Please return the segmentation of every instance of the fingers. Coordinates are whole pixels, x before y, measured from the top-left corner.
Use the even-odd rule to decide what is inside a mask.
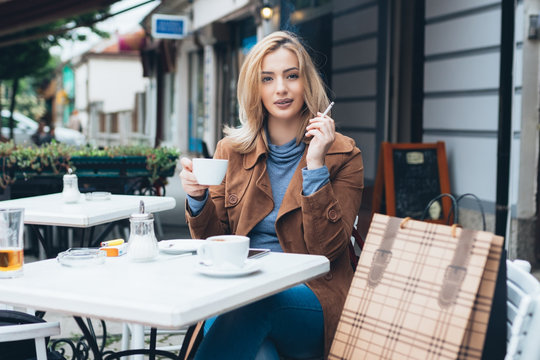
[[[192,162],[189,158],[185,157],[183,157],[180,162],[183,168],[191,172],[193,171]]]
[[[182,158],[180,162],[182,166],[182,170],[179,175],[185,192],[192,197],[196,197],[202,195],[209,186],[205,185],[200,185],[197,180],[192,171],[192,161],[187,158]]]
[[[317,114],[318,116],[310,120],[309,124],[306,128],[306,132],[305,136],[309,137],[313,136],[322,135],[327,135],[333,138],[335,131],[335,124],[333,119],[327,116],[322,117],[322,113],[318,112]]]

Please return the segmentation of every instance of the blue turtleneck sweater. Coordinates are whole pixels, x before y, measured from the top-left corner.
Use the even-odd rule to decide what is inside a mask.
[[[296,146],[296,140],[294,139],[289,142],[281,146],[269,144],[269,150],[267,161],[267,171],[269,176],[272,192],[274,204],[273,210],[251,230],[248,235],[250,238],[250,247],[255,248],[268,248],[274,251],[283,252],[276,235],[275,224],[277,215],[288,186],[303,154],[306,145],[302,142]],[[308,196],[317,191],[329,181],[329,172],[326,165],[318,169],[310,170],[306,168],[302,168],[303,184],[303,195]],[[193,215],[197,215],[202,209],[207,199],[207,194],[204,199],[200,201],[195,200],[189,196],[187,198],[189,206]]]

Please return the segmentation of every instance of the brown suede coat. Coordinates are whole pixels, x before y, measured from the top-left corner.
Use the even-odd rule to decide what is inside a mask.
[[[325,325],[325,358],[328,353],[337,326],[353,275],[349,258],[348,247],[355,218],[360,208],[363,186],[363,163],[360,150],[355,145],[353,140],[336,132],[336,138],[325,159],[325,163],[330,173],[330,182],[310,196],[302,196],[302,176],[301,169],[306,166],[307,147],[284,196],[276,222],[276,231],[281,246],[284,252],[324,255],[331,261],[331,271],[323,277],[309,281],[307,284],[317,296],[323,309]],[[230,160],[224,182],[220,185],[210,187],[210,197],[201,212],[196,216],[192,216],[186,205],[186,217],[193,238],[206,238],[213,235],[228,234],[247,235],[254,226],[270,213],[274,205],[269,178],[266,169],[266,159],[267,153],[263,141],[259,139],[255,150],[247,154],[240,154],[231,148],[229,141],[226,137],[218,143],[214,157]]]

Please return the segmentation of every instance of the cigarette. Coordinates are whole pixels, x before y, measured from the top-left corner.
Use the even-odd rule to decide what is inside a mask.
[[[118,238],[120,239],[115,239],[107,241],[101,242],[101,247],[113,246],[120,245],[124,243],[124,239]]]
[[[326,116],[333,106],[334,104],[334,102],[331,102],[324,112],[323,111],[322,117]]]

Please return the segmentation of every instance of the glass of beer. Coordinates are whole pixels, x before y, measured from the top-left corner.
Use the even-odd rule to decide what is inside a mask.
[[[23,235],[24,227],[24,209],[20,208],[15,208],[11,209],[0,209],[0,278],[10,278],[20,276],[23,270],[23,259],[24,239]]]

